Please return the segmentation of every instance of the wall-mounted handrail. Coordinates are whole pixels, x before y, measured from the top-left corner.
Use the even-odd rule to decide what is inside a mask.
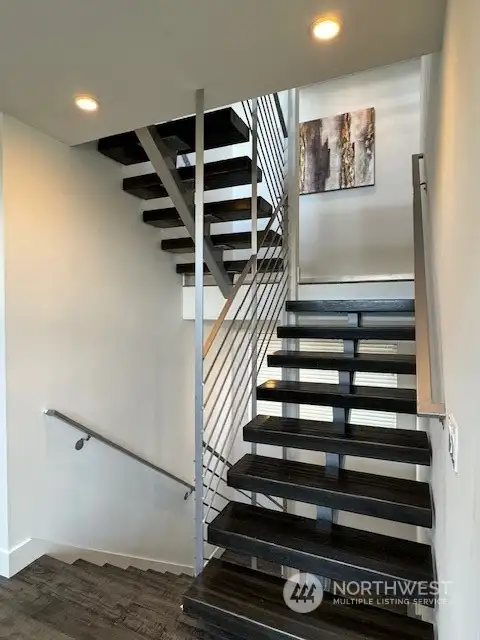
[[[194,485],[186,481],[145,459],[133,452],[112,441],[66,415],[56,410],[50,409],[45,409],[44,413],[49,416],[53,417],[86,434],[88,439],[92,438],[97,440],[117,451],[172,480],[188,489],[184,497],[185,501],[189,497],[194,490]]]
[[[414,198],[413,207],[414,229],[414,255],[415,291],[416,348],[417,405],[417,414],[421,417],[433,417],[443,419],[445,415],[445,405],[442,398],[436,400],[432,382],[432,360],[431,355],[436,347],[431,329],[432,325],[429,319],[427,273],[423,213],[423,206],[422,189],[425,185],[421,178],[420,167],[420,161],[424,158],[423,154],[413,155],[412,167]]]

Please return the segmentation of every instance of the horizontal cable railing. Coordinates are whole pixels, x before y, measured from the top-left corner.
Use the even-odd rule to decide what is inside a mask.
[[[427,183],[421,178],[421,164],[424,158],[423,154],[413,155],[413,174],[414,204],[413,208],[414,220],[414,259],[415,281],[415,311],[416,333],[416,369],[417,391],[417,414],[422,417],[434,417],[442,419],[446,416],[440,372],[433,366],[433,355],[439,353],[439,346],[433,327],[431,315],[431,307],[433,292],[433,287],[427,282],[427,259],[425,241],[424,210],[424,196],[422,192]],[[441,365],[436,363],[437,368]]]
[[[231,293],[203,344],[201,353],[202,363],[202,380],[197,379],[196,429],[201,428],[201,438],[195,441],[202,443],[201,464],[197,468],[197,497],[199,488],[203,487],[200,503],[204,505],[197,513],[196,572],[201,571],[206,557],[212,554],[204,552],[204,540],[205,527],[230,498],[267,505],[274,509],[283,509],[283,503],[271,497],[233,489],[228,484],[228,473],[232,466],[246,451],[240,428],[255,414],[257,372],[266,357],[269,343],[283,309],[289,288],[289,254],[286,240],[288,231],[288,201],[286,189],[286,128],[275,96],[271,95],[242,103],[244,116],[252,132],[252,251],[244,269],[237,279]],[[262,170],[265,197],[271,202],[273,212],[264,228],[259,232],[256,208],[258,190],[257,167]],[[196,279],[196,296],[203,297],[203,280]]]

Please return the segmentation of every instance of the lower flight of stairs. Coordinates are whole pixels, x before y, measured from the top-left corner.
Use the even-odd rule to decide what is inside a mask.
[[[0,637],[15,640],[189,640],[197,639],[210,640],[211,636],[206,630],[200,630],[194,620],[188,618],[181,610],[182,597],[193,581],[190,576],[139,570],[135,568],[122,569],[109,565],[99,566],[79,560],[72,565],[44,556],[9,580],[0,578]],[[224,637],[216,629],[215,637]]]
[[[343,463],[344,456],[416,465],[430,465],[431,453],[427,433],[412,430],[350,424],[350,411],[356,409],[416,415],[416,393],[414,389],[357,386],[352,383],[355,372],[415,375],[415,356],[358,353],[358,340],[414,341],[413,300],[356,300],[350,301],[312,301],[287,303],[287,311],[297,317],[294,325],[278,328],[278,337],[293,339],[349,340],[350,350],[343,353],[306,352],[301,350],[281,351],[269,356],[269,367],[347,371],[349,383],[326,384],[310,382],[269,380],[257,388],[257,399],[290,404],[331,406],[336,410],[337,421],[331,422],[258,415],[245,425],[243,435],[246,442],[328,454],[324,466],[255,453],[245,455],[228,469],[227,484],[233,489],[319,507],[317,519],[245,502],[242,496],[228,504],[206,527],[206,540],[213,546],[227,550],[222,559],[211,559],[184,596],[184,610],[210,628],[215,627],[239,640],[434,640],[433,625],[406,613],[406,606],[386,607],[380,596],[391,596],[395,587],[398,597],[408,592],[411,604],[419,600],[426,606],[434,607],[434,597],[426,597],[425,587],[436,579],[430,545],[345,526],[327,518],[325,513],[346,512],[427,528],[432,527],[433,507],[428,483],[347,469]],[[283,597],[284,580],[279,575],[282,566],[317,575],[327,581],[324,601],[313,613],[299,614],[287,607]],[[377,583],[377,599],[368,603],[336,602],[332,586],[350,583]],[[279,568],[268,573],[230,562],[231,552]],[[348,326],[330,318],[356,315],[356,326]],[[344,410],[345,421],[338,421],[339,409]],[[314,320],[304,324],[303,319],[306,314]],[[383,317],[376,327],[374,315]]]

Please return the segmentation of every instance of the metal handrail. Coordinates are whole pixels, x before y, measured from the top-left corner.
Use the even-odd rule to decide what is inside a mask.
[[[427,276],[423,215],[422,188],[427,184],[421,180],[420,167],[420,161],[424,158],[423,154],[417,154],[412,157],[412,168],[414,195],[413,208],[414,232],[414,256],[415,290],[416,347],[417,406],[417,414],[422,417],[433,417],[443,419],[446,413],[443,398],[439,402],[433,398],[435,394],[432,384],[432,365],[431,354],[434,346],[429,318]]]
[[[49,416],[53,417],[86,434],[88,439],[92,438],[97,440],[132,459],[172,480],[188,489],[184,496],[186,501],[194,490],[194,485],[186,481],[145,459],[135,453],[112,441],[66,415],[56,410],[50,409],[45,409],[44,413]]]

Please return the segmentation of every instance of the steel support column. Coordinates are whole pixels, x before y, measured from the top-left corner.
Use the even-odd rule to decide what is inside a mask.
[[[194,221],[195,255],[195,574],[199,575],[204,569],[204,510],[203,499],[203,442],[204,420],[204,363],[203,354],[204,332],[204,274],[203,270],[204,258],[204,152],[204,90],[197,90],[196,95],[196,161],[195,184],[195,217]]]
[[[257,173],[258,165],[258,101],[256,98],[252,100],[252,128],[251,132],[252,142],[252,171],[251,182],[252,186],[251,197],[251,236],[252,268],[251,272],[252,278],[252,327],[251,348],[252,352],[251,369],[251,418],[253,419],[257,414],[257,403],[256,392],[258,373],[258,342],[259,338],[258,331],[258,281],[257,277],[258,267],[258,177]],[[257,505],[257,494],[252,492],[251,497],[251,505]],[[251,558],[251,565],[252,569],[257,569],[258,562],[257,558]],[[257,450],[257,443],[251,443],[251,453],[256,456]]]
[[[338,478],[340,471],[344,466],[344,456],[332,453],[326,453],[326,462],[325,466],[327,475]],[[340,434],[345,434],[350,416],[350,410],[336,407],[333,407],[333,421]],[[318,506],[317,511],[317,519],[332,523],[336,523],[338,519],[338,515],[337,511],[327,507]],[[339,384],[343,391],[350,392],[354,382],[354,372],[346,371],[339,371]],[[344,354],[355,355],[358,351],[358,340],[343,340]],[[348,326],[352,327],[356,327],[360,326],[360,314],[351,312],[348,316]]]
[[[134,131],[174,205],[191,238],[195,240],[196,253],[198,249],[198,241],[203,245],[202,253],[205,261],[215,281],[226,299],[232,290],[232,283],[222,264],[218,260],[211,239],[204,234],[201,239],[195,233],[195,215],[193,207],[193,192],[185,188],[179,177],[175,162],[176,154],[157,133],[155,127],[145,127]],[[198,170],[198,161],[199,155],[203,155],[203,149],[196,148],[196,175]],[[196,177],[194,190],[198,191],[198,181]],[[202,199],[204,187],[202,185]],[[204,165],[201,170],[204,172]]]

